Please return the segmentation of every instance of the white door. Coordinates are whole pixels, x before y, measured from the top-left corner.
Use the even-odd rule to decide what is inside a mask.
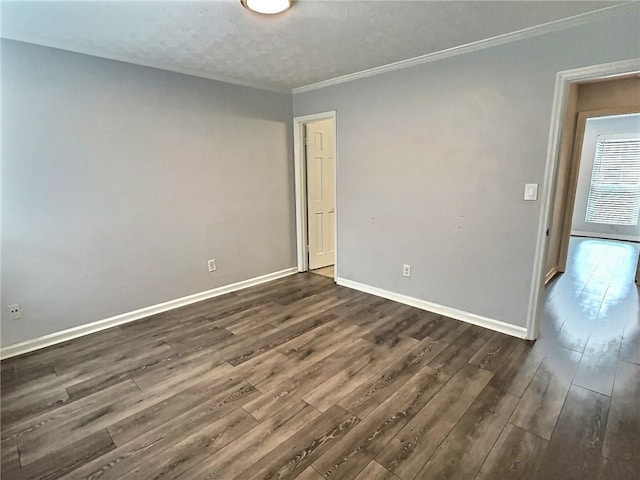
[[[333,133],[333,119],[329,119],[307,123],[305,127],[306,155],[308,227],[309,259],[309,269],[315,269],[335,264],[334,228],[335,222],[335,161]]]

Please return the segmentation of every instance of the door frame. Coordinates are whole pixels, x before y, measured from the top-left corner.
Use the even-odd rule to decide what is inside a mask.
[[[304,128],[307,123],[322,120],[331,119],[333,127],[333,144],[335,164],[334,172],[335,192],[334,204],[336,208],[334,218],[334,246],[335,250],[334,267],[334,282],[337,278],[338,252],[337,220],[339,212],[337,208],[337,143],[336,110],[294,117],[293,122],[295,194],[296,226],[297,268],[299,272],[309,271],[309,264],[307,248],[308,236],[306,169],[304,137]]]
[[[640,73],[640,57],[632,59],[557,72],[552,108],[552,112],[543,187],[537,233],[533,268],[531,273],[532,279],[526,325],[526,339],[533,340],[537,338],[540,321],[540,312],[544,296],[546,258],[548,245],[546,232],[552,218],[553,208],[553,202],[557,186],[556,181],[558,174],[558,168],[563,121],[564,120],[569,90],[572,84],[592,80],[598,80]]]

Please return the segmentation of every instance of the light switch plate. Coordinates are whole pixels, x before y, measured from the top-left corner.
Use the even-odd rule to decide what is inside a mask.
[[[527,201],[533,201],[537,200],[538,188],[538,184],[525,184],[524,200]]]

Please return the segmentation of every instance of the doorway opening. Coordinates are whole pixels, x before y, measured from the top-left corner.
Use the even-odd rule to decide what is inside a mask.
[[[605,395],[611,395],[618,361],[636,363],[640,344],[640,290],[637,284],[640,250],[640,104],[640,78],[635,74],[603,79],[576,80],[568,83],[564,116],[557,138],[557,168],[545,232],[549,236],[541,279],[540,318],[533,338],[540,338],[542,342],[580,355],[574,384]]]
[[[620,295],[613,295],[623,282],[631,296],[639,294],[633,278],[637,263],[637,244],[616,245],[617,240],[600,240],[571,236],[574,215],[590,222],[607,215],[617,215],[622,209],[612,207],[603,189],[612,187],[609,177],[593,176],[595,157],[590,167],[584,168],[582,192],[587,198],[579,198],[578,175],[588,119],[630,114],[640,112],[640,98],[637,94],[640,83],[640,60],[632,60],[560,72],[557,78],[545,181],[545,190],[539,227],[534,278],[527,330],[527,339],[552,337],[570,350],[585,351],[589,337],[593,346],[614,330],[610,322],[621,310],[609,308],[615,303],[637,309],[637,301],[622,302]],[[619,316],[618,336],[611,340],[615,343],[623,338],[620,328],[631,311],[626,311]],[[598,136],[591,138],[595,151]],[[598,299],[596,289],[605,288]],[[582,232],[574,224],[574,234]],[[622,274],[624,269],[624,280],[618,280]],[[621,165],[607,165],[616,168]]]
[[[337,241],[336,180],[336,111],[322,113],[294,118],[294,155],[295,169],[297,260],[299,273],[308,271],[337,280]]]
[[[612,373],[624,337],[626,351],[638,342],[638,289],[635,284],[640,248],[640,113],[617,115],[618,107],[610,110],[584,111],[579,113],[574,143],[575,175],[570,176],[572,197],[566,200],[568,225],[563,228],[569,237],[558,277],[547,283],[540,338],[553,337],[556,344],[570,350],[592,354],[597,351],[603,358],[610,358],[606,364],[608,373]],[[602,377],[597,385],[591,383],[594,377],[580,380],[584,387],[594,389],[600,393],[609,394],[612,383]],[[633,80],[628,86],[640,89],[640,80]],[[585,101],[583,93],[578,99],[578,106]]]

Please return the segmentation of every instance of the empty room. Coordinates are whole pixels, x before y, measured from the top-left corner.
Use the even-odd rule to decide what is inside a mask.
[[[640,465],[640,2],[586,1],[217,0],[208,1],[1,1],[0,6],[0,234],[0,475],[2,479],[450,480],[638,480]]]

